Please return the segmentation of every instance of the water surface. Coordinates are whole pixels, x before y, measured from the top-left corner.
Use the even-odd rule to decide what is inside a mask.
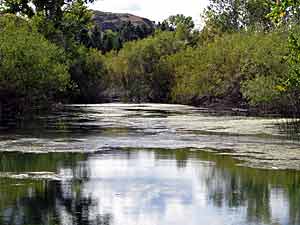
[[[188,224],[265,225],[289,225],[300,224],[300,175],[299,170],[300,150],[299,141],[282,130],[283,119],[247,117],[233,113],[216,113],[201,109],[186,106],[170,105],[142,105],[108,104],[107,105],[67,106],[61,112],[20,124],[12,122],[2,123],[0,137],[0,224],[53,225],[85,224],[134,225],[177,225]]]

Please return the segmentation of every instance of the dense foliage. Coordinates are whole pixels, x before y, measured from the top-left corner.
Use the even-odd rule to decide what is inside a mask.
[[[300,16],[298,1],[288,0],[243,0],[211,0],[209,5],[202,14],[204,24],[201,30],[197,30],[191,17],[180,15],[171,16],[161,23],[156,24],[156,31],[151,28],[135,26],[129,22],[125,23],[116,30],[102,30],[93,23],[93,12],[86,7],[89,1],[77,0],[60,1],[22,0],[5,0],[0,3],[0,55],[1,59],[0,64],[0,101],[2,106],[13,102],[17,111],[25,111],[33,105],[48,104],[53,101],[60,102],[94,103],[115,99],[137,102],[154,102],[179,103],[210,106],[219,105],[234,107],[247,107],[254,106],[260,109],[278,110],[282,109],[299,115],[300,83],[300,28],[298,24]]]
[[[141,101],[162,102],[167,102],[169,99],[169,95],[172,83],[171,75],[165,72],[166,68],[160,64],[161,60],[164,56],[171,55],[183,48],[185,44],[184,42],[176,38],[176,33],[172,32],[159,32],[154,36],[140,41],[127,43],[119,53],[113,53],[108,61],[108,65],[110,70],[112,88],[117,89],[118,94],[125,100],[141,102]]]
[[[270,4],[270,0],[245,0],[247,1],[239,0],[211,0],[209,5],[205,11],[204,16],[206,22],[206,26],[211,26],[218,29],[222,32],[232,32],[247,29],[251,27],[256,27],[256,28],[265,30],[270,28],[272,26],[271,21],[265,16],[271,12]]]
[[[2,16],[0,19],[0,108],[3,113],[9,110],[13,110],[20,113],[26,108],[36,106],[41,106],[45,103],[55,100],[67,87],[69,83],[68,62],[64,51],[48,41],[40,34],[27,22],[14,16]]]
[[[123,76],[130,85],[119,85],[130,94],[129,100],[137,100],[148,101],[171,102],[201,105],[214,105],[219,104],[234,107],[247,107],[251,105],[263,109],[275,110],[281,112],[289,112],[298,113],[300,75],[299,48],[300,44],[297,25],[293,25],[298,16],[298,7],[290,2],[278,16],[286,21],[279,28],[273,19],[276,14],[276,7],[283,7],[276,1],[255,0],[243,1],[227,1],[211,0],[210,4],[203,14],[205,25],[201,32],[195,34],[192,29],[194,25],[190,20],[181,15],[171,17],[160,25],[161,30],[174,31],[175,39],[169,38],[169,42],[178,43],[185,43],[180,49],[170,54],[160,53],[158,57],[143,48],[147,45],[145,40],[132,43],[130,49],[125,47],[114,59],[114,63],[110,63],[111,70]],[[148,63],[152,65],[149,74],[143,69]],[[287,31],[291,29],[291,23],[294,28],[292,34],[288,38]],[[118,77],[113,79],[114,83],[122,78]],[[156,78],[154,86],[149,84]],[[149,58],[142,57],[148,53]],[[134,60],[136,55],[140,60]],[[279,2],[284,5],[284,0]],[[133,60],[132,65],[129,60]]]
[[[70,98],[74,102],[94,103],[100,100],[103,95],[106,86],[107,74],[103,56],[95,49],[88,49],[83,46],[78,48],[70,69],[71,78],[73,87],[68,91],[66,98]]]
[[[276,79],[280,79],[287,72],[286,64],[282,62],[282,58],[286,52],[285,39],[285,35],[278,33],[272,33],[266,34],[262,32],[251,33],[247,32],[240,32],[233,34],[228,34],[218,38],[206,45],[195,48],[190,48],[172,56],[167,59],[173,69],[172,73],[175,74],[175,84],[172,91],[173,101],[177,102],[192,103],[199,103],[219,100],[222,101],[228,101],[232,104],[237,105],[240,103],[244,103],[243,98],[247,98],[254,103],[260,103],[260,99],[256,99],[254,95],[261,95],[269,99],[264,90],[275,91],[276,84],[263,87],[257,91],[250,88],[249,84],[257,81],[257,79],[271,77],[270,79],[276,83]],[[258,49],[257,46],[263,46]],[[241,85],[243,88],[241,92]]]

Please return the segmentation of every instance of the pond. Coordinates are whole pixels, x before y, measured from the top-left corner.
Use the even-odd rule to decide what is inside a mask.
[[[101,105],[76,105],[66,106],[60,112],[20,123],[9,121],[1,123],[0,142],[0,224],[43,225],[170,225],[195,224],[220,225],[255,225],[292,225],[300,224],[300,140],[283,129],[288,119],[248,117],[239,113],[227,112],[218,113],[199,108],[177,105],[145,104],[105,104]]]

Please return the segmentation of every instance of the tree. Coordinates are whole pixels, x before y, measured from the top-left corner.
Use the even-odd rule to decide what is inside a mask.
[[[50,20],[55,22],[60,23],[61,20],[63,16],[64,11],[67,6],[72,4],[75,2],[83,4],[92,2],[95,0],[54,0],[56,1],[48,0],[5,0],[1,1],[0,6],[1,11],[5,13],[18,14],[29,17],[30,18],[37,14],[45,16],[47,20]]]
[[[110,52],[108,51],[115,50],[119,50],[122,46],[122,41],[120,35],[119,37],[119,33],[111,31],[112,30],[108,30],[103,33],[103,37],[101,49],[103,53]]]
[[[165,31],[175,31],[175,29],[171,26],[167,20],[162,21],[164,22],[158,22],[158,24],[156,26],[158,30]]]
[[[281,80],[280,86],[280,90],[283,95],[287,96],[290,105],[295,116],[299,116],[300,112],[300,29],[298,24],[300,17],[300,2],[295,0],[280,0],[276,1],[273,1],[272,12],[268,16],[273,19],[273,22],[278,26],[287,25],[289,32],[289,37],[288,41],[289,53],[285,59],[288,63],[289,69],[287,76]]]
[[[50,41],[63,47],[67,50],[77,43],[80,43],[88,46],[91,42],[90,38],[91,32],[89,31],[93,28],[91,11],[87,8],[86,3],[92,2],[95,0],[54,0],[56,1],[48,0],[4,0],[0,2],[0,11],[3,13],[11,13],[25,18],[29,18],[37,29],[41,33]]]
[[[270,90],[269,103],[275,103],[274,99],[270,100],[272,96],[280,96],[280,92],[277,89],[278,82],[286,75],[287,70],[287,66],[285,62],[280,60],[287,52],[287,47],[285,43],[286,35],[275,32],[266,33],[262,32],[237,32],[224,35],[216,38],[208,44],[194,48],[188,48],[166,58],[166,63],[170,69],[170,73],[174,75],[174,84],[172,88],[172,101],[179,103],[192,104],[213,103],[213,101],[222,101],[223,104],[229,103],[237,105],[243,102],[243,97],[247,97],[251,101],[266,99],[261,96],[264,94],[262,84],[265,84],[265,88]],[[256,80],[256,78],[267,77],[265,80],[273,82],[263,83],[264,79]],[[241,91],[242,83],[247,87]]]
[[[203,16],[207,26],[214,27],[218,29],[222,32],[232,32],[247,29],[254,26],[260,29],[266,30],[270,28],[272,24],[270,20],[266,16],[271,10],[270,0],[210,0],[210,4],[205,11]]]
[[[185,41],[187,45],[190,45],[194,46],[198,40],[199,35],[198,31],[194,30],[195,25],[193,20],[192,17],[187,17],[182,14],[176,14],[178,15],[171,16],[161,24],[159,25],[159,29],[167,31],[174,31],[178,40]]]
[[[25,111],[30,109],[34,106],[47,106],[58,97],[61,93],[65,91],[69,83],[68,62],[64,50],[49,42],[30,25],[27,21],[12,15],[5,15],[0,17],[0,108],[19,112]]]
[[[125,42],[135,40],[139,39],[138,38],[135,33],[135,29],[136,29],[134,25],[129,21],[125,23],[124,23],[121,28],[120,31],[120,37],[124,43]]]
[[[271,11],[268,15],[268,17],[272,19],[274,23],[278,25],[281,24],[286,24],[291,23],[295,24],[299,22],[300,20],[300,2],[296,0],[273,0],[271,4]]]
[[[106,68],[103,55],[95,49],[89,49],[82,46],[77,49],[77,55],[72,63],[70,70],[73,87],[68,94],[72,97],[72,101],[79,102],[91,103],[100,102],[102,95],[106,88],[107,79],[106,74],[107,76]]]
[[[175,29],[179,26],[184,26],[187,30],[191,31],[195,26],[194,22],[193,21],[192,17],[189,16],[187,17],[182,14],[176,14],[178,15],[170,16],[166,21],[167,23]]]
[[[119,52],[112,56],[110,54],[108,62],[109,72],[113,88],[126,100],[139,102],[143,101],[162,102],[166,102],[169,100],[172,81],[172,75],[165,70],[169,69],[162,64],[161,63],[164,56],[171,55],[184,48],[184,42],[177,39],[175,32],[163,32],[159,31],[153,36],[140,40],[132,42],[127,42]]]

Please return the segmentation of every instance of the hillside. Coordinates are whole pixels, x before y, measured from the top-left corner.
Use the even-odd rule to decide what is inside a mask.
[[[154,26],[154,22],[149,20],[149,19],[144,18],[130,14],[126,13],[115,13],[98,11],[94,11],[94,16],[93,18],[95,22],[101,29],[102,30],[110,30],[108,29],[115,31],[119,28],[124,24],[130,22],[135,26],[145,26],[148,28],[153,28]]]

